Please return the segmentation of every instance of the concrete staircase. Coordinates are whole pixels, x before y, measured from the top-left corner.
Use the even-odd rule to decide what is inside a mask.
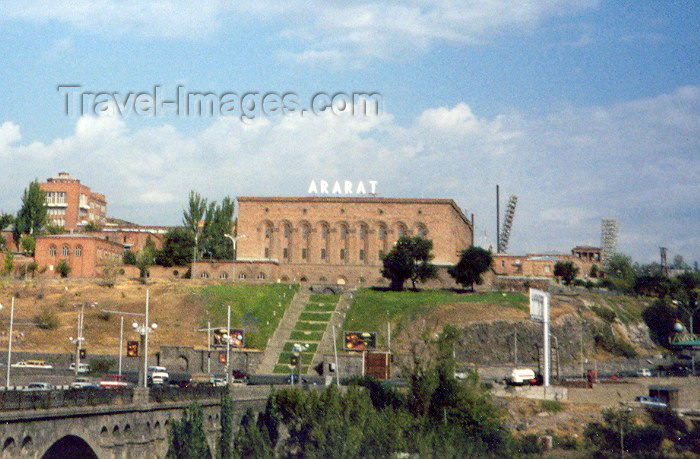
[[[291,333],[294,328],[297,321],[310,297],[309,289],[302,286],[295,295],[280,321],[278,326],[267,345],[260,363],[255,374],[272,374],[280,354],[283,350],[285,344],[290,338]]]
[[[352,304],[354,296],[354,289],[349,291],[345,291],[341,296],[336,306],[335,312],[333,313],[321,340],[311,363],[306,374],[315,374],[314,369],[323,359],[324,355],[334,355],[333,325],[335,328],[335,334],[342,344],[342,326],[344,322],[346,314]],[[338,352],[342,351],[342,347],[338,347]]]

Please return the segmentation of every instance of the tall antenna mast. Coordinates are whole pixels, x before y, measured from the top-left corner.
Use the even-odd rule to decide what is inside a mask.
[[[508,206],[505,213],[503,225],[499,240],[498,253],[506,253],[507,249],[516,207],[517,205],[518,197],[515,195],[510,195]]]
[[[496,234],[497,242],[496,246],[497,254],[500,250],[500,199],[499,186],[497,183],[496,188],[496,225],[497,223]]]
[[[601,234],[602,260],[604,271],[608,271],[610,257],[616,252],[617,248],[618,223],[616,219],[603,219],[602,222]]]

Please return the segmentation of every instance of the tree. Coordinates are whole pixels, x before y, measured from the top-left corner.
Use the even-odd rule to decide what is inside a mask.
[[[220,434],[218,455],[220,459],[229,459],[233,457],[233,402],[231,398],[229,387],[226,387],[221,400],[220,427]]]
[[[629,291],[633,289],[635,282],[635,270],[630,257],[620,253],[613,253],[608,261],[608,266],[605,274],[611,281],[614,288],[621,291]]]
[[[381,272],[383,276],[391,281],[391,288],[398,291],[402,290],[406,280],[410,279],[415,290],[416,281],[424,282],[437,276],[437,268],[429,262],[433,257],[431,252],[433,245],[432,241],[418,236],[412,237],[406,236],[402,236],[388,254],[383,257],[383,268]]]
[[[136,261],[135,265],[139,268],[140,276],[143,280],[149,276],[149,267],[153,265],[155,256],[152,250],[145,246],[136,256]]]
[[[4,253],[4,258],[2,270],[2,275],[12,275],[14,268],[14,255],[6,249]]]
[[[123,264],[128,265],[136,265],[137,261],[136,256],[131,250],[127,250],[124,252],[123,259]]]
[[[40,189],[38,181],[34,180],[24,192],[22,199],[22,205],[17,215],[15,222],[15,237],[18,241],[21,234],[39,235],[46,222],[47,212],[46,193]]]
[[[674,256],[673,260],[670,266],[672,269],[685,270],[690,270],[690,266],[684,261],[684,257],[679,254]]]
[[[208,447],[204,429],[203,414],[201,405],[194,403],[185,408],[182,419],[171,422],[171,428],[169,432],[169,449],[165,458],[172,459],[204,459],[212,457]]]
[[[83,230],[86,232],[96,232],[100,231],[100,229],[98,225],[93,221],[89,221],[85,226],[84,224]]]
[[[24,255],[29,256],[34,256],[36,246],[36,242],[34,238],[28,234],[22,234],[20,237],[20,247]]]
[[[253,458],[270,459],[274,457],[273,451],[255,422],[255,414],[250,407],[241,419],[241,424],[235,439],[234,446],[235,456],[239,458]]]
[[[57,273],[63,278],[67,278],[71,271],[71,268],[66,259],[61,259],[58,263],[56,269]]]
[[[598,448],[594,457],[622,457],[623,452],[635,454],[636,453],[648,453],[642,457],[658,457],[653,453],[659,453],[664,436],[663,429],[655,425],[638,425],[632,411],[610,409],[602,410],[603,423],[595,422],[587,424],[584,432],[585,436],[593,446]]]
[[[14,221],[14,217],[10,214],[0,213],[0,231],[4,230],[7,226],[11,225]]]
[[[554,268],[554,275],[560,278],[565,285],[570,285],[576,277],[579,271],[579,268],[575,266],[573,262],[569,261],[565,262],[556,262]]]
[[[599,274],[599,270],[597,265],[595,264],[593,264],[590,269],[589,273],[589,277],[593,278],[597,278]]]
[[[491,266],[492,262],[492,257],[491,253],[483,248],[472,246],[465,250],[461,254],[460,259],[456,265],[449,268],[448,273],[454,278],[456,282],[464,287],[469,286],[474,291],[474,284],[480,285],[482,282],[482,274],[486,272]]]
[[[167,267],[188,265],[192,260],[194,241],[194,234],[185,228],[174,228],[166,234],[164,243],[162,249],[157,252],[156,257],[156,264]]]
[[[62,234],[65,232],[65,228],[62,226],[55,225],[51,224],[49,224],[44,227],[44,231],[49,234],[53,235]]]

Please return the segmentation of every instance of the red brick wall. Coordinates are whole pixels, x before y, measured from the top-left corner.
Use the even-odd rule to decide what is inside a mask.
[[[122,263],[123,249],[120,244],[93,237],[80,235],[60,235],[58,236],[44,236],[37,238],[35,259],[40,269],[44,266],[48,267],[44,275],[52,277],[58,275],[56,268],[61,259],[67,260],[71,269],[69,276],[74,278],[87,277],[97,277],[102,274],[102,269],[105,263],[110,259],[116,260],[118,264]],[[51,247],[55,248],[55,255],[51,252]],[[68,255],[63,255],[65,246]]]

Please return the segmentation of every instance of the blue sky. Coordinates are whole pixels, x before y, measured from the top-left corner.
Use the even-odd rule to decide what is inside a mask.
[[[659,245],[690,260],[699,259],[700,145],[699,2],[613,2],[558,0],[510,3],[496,0],[463,1],[287,2],[268,0],[235,6],[223,1],[184,2],[82,1],[62,2],[9,0],[0,4],[0,168],[9,171],[0,190],[0,210],[16,212],[21,189],[34,177],[43,179],[65,169],[108,197],[108,214],[148,224],[178,224],[188,190],[195,189],[216,200],[226,195],[305,195],[310,179],[377,180],[380,196],[449,197],[477,217],[477,242],[487,247],[495,238],[494,187],[500,182],[504,197],[513,192],[520,197],[511,240],[511,253],[546,250],[566,251],[577,243],[599,243],[601,217],[615,217],[620,221],[619,249],[642,261],[657,260]],[[244,123],[231,117],[179,118],[172,113],[157,117],[66,117],[57,85],[73,83],[89,91],[125,92],[150,90],[155,84],[171,95],[179,83],[192,91],[294,91],[305,101],[316,91],[379,91],[384,97],[384,115],[371,119],[289,116]]]

